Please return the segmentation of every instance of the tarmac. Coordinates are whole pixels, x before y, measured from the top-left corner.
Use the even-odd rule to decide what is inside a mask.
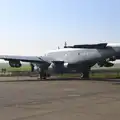
[[[68,80],[67,79],[63,79],[61,80],[55,79],[43,81],[36,80],[36,78],[32,77],[33,78],[27,77],[0,77],[0,120],[114,120],[119,120],[120,118],[120,81],[119,79],[115,80],[96,79],[92,80],[84,80],[74,79],[72,78]]]

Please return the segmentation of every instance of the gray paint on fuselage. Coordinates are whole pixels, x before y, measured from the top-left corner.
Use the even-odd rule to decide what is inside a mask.
[[[49,61],[51,57],[51,61],[64,61],[66,63],[73,64],[77,64],[82,63],[86,61],[87,62],[92,61],[90,62],[95,62],[100,61],[109,57],[111,57],[115,55],[120,53],[120,47],[113,47],[109,46],[108,48],[104,49],[90,49],[74,48],[67,48],[55,50],[50,51],[47,53],[46,54],[43,58],[46,56],[46,58],[49,58]]]
[[[101,55],[98,51],[97,49],[78,49],[74,48],[76,49],[70,48],[66,48],[64,49],[59,49],[54,51],[54,50],[47,53],[46,54],[45,56],[51,58],[55,61],[63,61],[70,64],[77,64],[83,62],[83,61],[96,60],[100,59]]]

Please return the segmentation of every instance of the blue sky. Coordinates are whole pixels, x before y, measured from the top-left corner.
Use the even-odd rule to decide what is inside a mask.
[[[30,55],[41,55],[45,52],[51,49],[55,49],[59,46],[62,47],[66,40],[69,45],[76,44],[91,43],[108,42],[112,43],[116,42],[120,42],[120,1],[118,0],[0,0],[0,54],[7,54]]]

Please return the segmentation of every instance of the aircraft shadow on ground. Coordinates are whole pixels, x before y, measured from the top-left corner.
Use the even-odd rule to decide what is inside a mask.
[[[42,82],[47,81],[93,81],[91,82],[96,81],[110,82],[116,84],[120,84],[120,78],[113,78],[115,79],[107,78],[97,78],[83,79],[72,77],[70,78],[53,78],[49,79],[51,78],[44,80],[45,79],[41,80],[38,78],[30,80],[32,79],[25,79],[19,80],[21,79],[17,78],[13,80],[0,80],[0,82],[40,82],[44,81]]]

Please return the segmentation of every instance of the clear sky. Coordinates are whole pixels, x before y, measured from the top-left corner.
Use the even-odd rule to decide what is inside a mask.
[[[120,0],[0,0],[0,54],[7,54],[30,55],[42,55],[46,51],[52,49],[56,49],[58,46],[63,47],[65,40],[69,45],[76,44],[90,43],[109,42],[111,43],[116,42],[120,42]]]

